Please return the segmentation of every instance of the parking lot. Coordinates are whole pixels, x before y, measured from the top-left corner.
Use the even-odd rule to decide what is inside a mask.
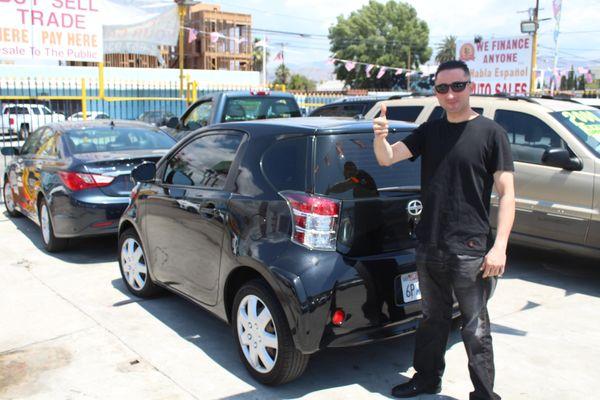
[[[279,398],[338,399],[387,398],[391,387],[411,375],[413,336],[355,348],[326,350],[313,356],[306,373],[295,382],[278,388],[260,386],[252,380],[240,361],[228,326],[187,301],[172,295],[142,301],[129,295],[121,281],[116,260],[116,239],[111,238],[76,240],[66,252],[51,256],[42,250],[39,228],[26,218],[8,219],[3,204],[0,208],[0,317],[0,399],[57,399],[275,399]],[[600,356],[600,326],[598,322],[600,306],[600,271],[594,263],[521,249],[512,249],[508,269],[498,287],[490,306],[497,370],[497,391],[506,399],[590,399],[598,396],[595,388],[600,376],[597,360]],[[460,333],[455,330],[450,339],[442,394],[423,398],[466,399],[471,388]]]

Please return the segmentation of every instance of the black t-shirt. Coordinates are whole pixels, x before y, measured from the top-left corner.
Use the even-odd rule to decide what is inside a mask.
[[[415,158],[421,155],[421,180],[423,211],[416,232],[419,242],[435,246],[455,254],[484,255],[494,243],[489,222],[490,197],[493,185],[493,174],[497,171],[514,171],[510,146],[504,129],[495,122],[481,115],[471,120],[459,123],[451,123],[445,118],[425,122],[411,134],[403,140]]]

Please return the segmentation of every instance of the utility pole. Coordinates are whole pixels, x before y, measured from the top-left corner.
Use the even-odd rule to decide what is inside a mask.
[[[266,64],[267,66],[267,51],[266,53],[267,47],[267,37],[265,34],[263,38],[262,55],[262,78],[263,84],[266,88],[267,84],[267,72],[266,74],[267,69]]]
[[[186,6],[183,1],[177,2],[179,14],[179,22],[180,26],[178,47],[179,51],[179,56],[178,54],[179,62],[179,78],[180,82],[179,89],[179,97],[183,99],[183,90],[184,72],[183,74],[184,66],[184,59],[185,55],[184,46],[184,36],[185,26],[184,28],[186,10]]]
[[[531,71],[530,94],[532,96],[535,92],[535,88],[536,76],[535,72],[537,65],[536,59],[537,55],[537,40],[538,22],[539,0],[536,0],[536,4],[533,13],[534,30],[533,34],[532,47],[532,54]]]
[[[408,56],[407,71],[406,75],[407,85],[407,91],[410,91],[410,73],[412,72],[411,67],[411,50],[409,47],[408,52]]]

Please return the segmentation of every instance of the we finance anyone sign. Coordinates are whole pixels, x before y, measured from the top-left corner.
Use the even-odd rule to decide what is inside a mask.
[[[0,0],[0,59],[46,59],[80,61],[102,61],[103,55],[102,24],[99,16],[102,0]]]
[[[531,76],[532,40],[528,35],[519,37],[483,39],[476,43],[472,41],[463,41],[457,42],[457,58],[467,63],[471,72],[472,90],[474,94],[496,94],[500,93],[515,94],[528,94]]]

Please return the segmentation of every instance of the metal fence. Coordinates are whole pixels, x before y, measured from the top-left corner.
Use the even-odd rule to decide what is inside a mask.
[[[181,94],[178,82],[152,82],[138,81],[104,82],[80,80],[41,80],[33,79],[13,80],[0,79],[0,139],[11,141],[24,138],[33,130],[48,123],[69,120],[104,118],[133,120],[138,119],[145,113],[154,112],[170,113],[170,115],[180,116],[188,105],[203,95],[219,91],[244,90],[263,90],[267,88],[235,85],[209,85],[201,86],[194,82],[188,82]],[[294,93],[299,105],[304,111],[309,112],[315,108],[341,98],[343,94],[327,93]]]

